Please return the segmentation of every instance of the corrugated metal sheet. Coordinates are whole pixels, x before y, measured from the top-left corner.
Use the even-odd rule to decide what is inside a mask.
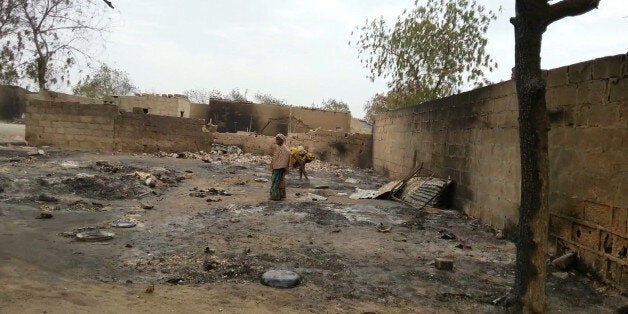
[[[438,178],[414,177],[408,180],[401,194],[401,200],[411,204],[416,207],[421,208],[428,206],[437,206],[440,201],[440,197],[443,191],[448,187],[452,180],[449,180]]]

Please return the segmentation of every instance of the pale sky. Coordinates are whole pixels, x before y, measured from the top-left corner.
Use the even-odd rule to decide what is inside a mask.
[[[414,0],[188,0],[184,1],[164,0],[114,0],[115,10],[109,11],[114,17],[114,27],[107,37],[106,48],[97,58],[115,67],[126,71],[142,92],[175,94],[188,89],[218,90],[226,92],[234,88],[247,89],[250,100],[256,92],[268,93],[295,106],[308,106],[314,102],[318,104],[324,99],[333,98],[347,102],[354,116],[363,117],[363,105],[376,93],[386,91],[386,83],[380,80],[371,82],[359,61],[356,49],[348,45],[353,30],[365,21],[382,15],[392,21],[405,8],[412,8]],[[548,69],[605,56],[626,53],[628,48],[628,0],[602,0],[599,9],[582,16],[564,19],[550,26],[545,34],[542,53],[542,67]],[[499,68],[488,76],[491,81],[496,82],[509,79],[514,62],[513,28],[508,19],[514,15],[514,1],[478,0],[495,11],[502,4],[502,10],[488,32],[488,51],[499,64]]]

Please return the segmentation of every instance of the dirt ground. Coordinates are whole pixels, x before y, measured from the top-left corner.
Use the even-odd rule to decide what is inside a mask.
[[[269,183],[254,180],[269,177],[267,158],[214,154],[205,159],[61,152],[45,149],[45,155],[28,156],[25,147],[0,147],[0,313],[121,313],[210,312],[249,313],[327,312],[331,313],[450,312],[504,312],[503,308],[493,305],[492,301],[506,293],[514,282],[514,244],[495,237],[493,230],[457,212],[448,210],[431,213],[386,200],[353,200],[347,197],[355,188],[372,189],[386,183],[386,179],[368,170],[343,169],[319,164],[310,171],[310,181],[300,181],[293,171],[288,177],[288,198],[281,202],[267,201]],[[548,287],[552,312],[607,313],[628,303],[627,299],[583,274],[568,273],[564,279],[549,275]],[[304,276],[301,285],[292,289],[275,289],[260,284],[260,275],[268,269],[291,269]],[[105,242],[79,242],[72,235],[90,229],[103,229],[115,233],[115,238]],[[455,258],[454,271],[436,270],[433,264],[434,258],[447,256]],[[153,189],[132,173],[137,172],[155,174],[159,182]],[[324,201],[309,201],[302,198],[309,192],[329,197]],[[113,228],[112,222],[135,221],[135,228]],[[52,213],[52,219],[36,219],[42,211]],[[377,232],[380,225],[392,228],[390,232]],[[358,180],[358,184],[344,183],[350,178]],[[319,185],[327,185],[325,189],[313,189]]]

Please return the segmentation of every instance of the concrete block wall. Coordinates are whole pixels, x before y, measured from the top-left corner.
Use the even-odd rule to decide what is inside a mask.
[[[627,265],[628,235],[628,85],[628,68],[626,55],[618,55],[572,65],[550,71],[547,78],[548,90],[546,97],[551,125],[549,134],[550,174],[551,235],[554,246],[558,251],[570,250],[578,252],[584,265],[608,281],[614,283],[624,291],[628,291],[628,269]]]
[[[203,131],[205,124],[204,120],[152,115],[122,112],[115,117],[114,149],[117,151],[132,152],[155,152],[160,151],[173,152],[210,150],[212,141],[211,133]]]
[[[171,152],[209,150],[212,141],[211,132],[205,129],[204,120],[132,113],[120,112],[117,106],[110,104],[83,104],[67,102],[57,102],[33,100],[26,105],[26,141],[37,146],[46,145],[66,149],[89,151],[153,152],[161,150]]]
[[[627,111],[628,85],[627,55],[616,55],[546,71],[547,89],[546,97],[551,127],[549,132],[551,240],[558,251],[571,250],[577,252],[584,265],[602,278],[623,290],[628,291],[627,249],[628,173],[628,119]],[[497,228],[509,229],[517,222],[520,197],[520,166],[516,93],[514,83],[508,81],[457,95],[381,114],[376,117],[373,148],[373,163],[376,170],[387,173],[392,178],[399,178],[421,162],[442,176],[454,178],[457,184],[454,203],[454,207]]]
[[[317,130],[311,132],[290,134],[287,138],[287,146],[297,146],[302,145],[318,159],[340,166],[368,168],[372,166],[372,140],[370,135],[330,131]],[[261,155],[262,154],[269,154],[271,146],[274,142],[274,136],[267,136],[241,132],[239,133],[214,133],[214,143],[225,145],[233,145],[242,148],[244,152]]]
[[[114,130],[114,118],[117,113],[117,109],[114,105],[92,104],[84,104],[68,102],[56,102],[36,100],[30,100],[26,107],[25,121],[26,125],[26,141],[34,145],[44,145],[86,151],[109,151],[113,150]]]
[[[513,83],[509,81],[476,90],[379,115],[376,120],[374,131],[373,163],[376,170],[387,174],[394,179],[399,179],[422,163],[442,177],[450,177],[456,181],[456,195],[453,206],[498,228],[504,228],[516,221],[518,205],[520,184],[515,178],[520,176],[517,113],[517,104]]]
[[[163,96],[157,95],[142,95],[140,96],[115,96],[111,98],[112,102],[119,107],[120,110],[127,112],[133,112],[135,108],[143,108],[148,110],[148,114],[154,115],[190,118],[190,103],[185,97],[174,95],[167,95]],[[180,115],[182,111],[184,115]]]

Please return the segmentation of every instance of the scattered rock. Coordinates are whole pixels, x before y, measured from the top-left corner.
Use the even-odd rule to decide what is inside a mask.
[[[64,168],[77,168],[81,166],[75,161],[64,161],[59,165]]]
[[[337,233],[341,232],[341,229],[336,229],[331,231],[333,232],[331,233]]]
[[[149,210],[154,208],[154,205],[149,204],[145,203],[142,203],[141,201],[140,206],[143,209]]]
[[[465,243],[460,243],[455,246],[455,247],[461,249],[467,250],[471,250],[472,248],[471,246]]]
[[[504,239],[505,237],[502,230],[497,230],[495,237],[497,239]]]
[[[563,280],[567,279],[569,277],[569,273],[567,272],[553,272],[552,275],[557,278]]]
[[[38,201],[47,202],[58,202],[58,198],[55,197],[50,195],[44,194],[40,194],[37,199]]]
[[[253,180],[256,182],[262,182],[264,183],[269,182],[269,179],[265,178],[257,178]]]
[[[154,292],[155,288],[154,284],[149,286],[145,289],[145,293],[150,294]]]
[[[329,186],[327,185],[318,185],[313,187],[315,189],[329,189]]]
[[[348,193],[344,192],[338,192],[337,195],[340,196],[348,196]]]
[[[45,151],[41,149],[38,149],[34,148],[30,150],[27,155],[30,156],[45,155]]]
[[[555,259],[551,262],[553,266],[560,270],[569,270],[575,261],[575,253],[571,252],[569,252]]]
[[[80,241],[85,241],[94,242],[105,241],[109,240],[113,238],[115,234],[111,232],[109,232],[98,230],[92,230],[88,231],[82,232],[76,234],[76,239]]]
[[[456,239],[457,238],[456,235],[451,232],[445,230],[441,230],[439,231],[440,237],[441,239],[452,240]]]
[[[238,218],[234,218],[236,217],[232,218],[231,217],[230,222],[235,223],[240,222],[240,219]]]
[[[439,214],[443,211],[442,210],[437,208],[431,207],[426,209],[426,212],[432,214]]]
[[[345,180],[345,183],[352,184],[358,184],[360,181],[356,179],[350,178],[349,178]]]
[[[124,246],[127,248],[131,248],[134,246],[128,243]]]
[[[117,222],[113,224],[114,227],[119,228],[131,228],[136,226],[136,223],[128,221],[123,221],[121,222]]]
[[[327,197],[326,197],[311,193],[307,193],[307,194],[300,197],[299,200],[306,201],[323,201],[327,200]]]
[[[380,232],[384,233],[388,233],[392,230],[392,226],[390,226],[386,227],[383,223],[380,223],[376,228],[377,231]]]
[[[213,249],[209,247],[205,247],[204,252],[204,253],[209,254],[213,254],[215,253],[215,249]]]
[[[173,284],[175,285],[180,283],[184,281],[184,279],[179,277],[174,277],[176,278],[170,278],[165,281],[168,283]]]
[[[219,198],[214,198],[210,197],[205,200],[208,202],[219,202],[223,200]]]
[[[301,280],[301,276],[293,271],[285,270],[269,270],[262,275],[262,283],[268,286],[278,288],[291,288],[295,287],[299,284]]]
[[[450,271],[453,270],[453,264],[454,262],[453,258],[445,257],[443,258],[436,258],[434,261],[435,268],[439,270],[446,270]]]
[[[35,218],[38,219],[49,219],[53,217],[52,213],[46,212],[42,212]]]

